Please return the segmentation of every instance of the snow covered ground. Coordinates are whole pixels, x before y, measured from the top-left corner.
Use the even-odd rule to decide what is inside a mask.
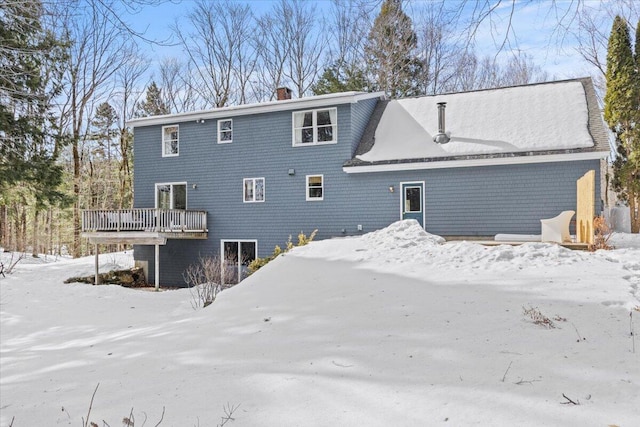
[[[133,412],[136,425],[159,426],[216,426],[229,408],[236,408],[227,426],[386,426],[465,425],[640,426],[640,339],[636,339],[634,354],[631,329],[640,330],[640,236],[615,235],[616,251],[578,252],[547,244],[529,243],[518,246],[483,247],[469,242],[446,243],[424,232],[415,222],[404,221],[364,236],[315,242],[281,256],[236,287],[223,292],[211,306],[194,312],[189,289],[154,292],[107,286],[62,283],[67,277],[93,274],[93,259],[24,259],[13,274],[0,279],[0,426],[82,425],[97,385],[89,419],[99,425],[119,426]],[[133,263],[130,254],[107,254],[101,257],[101,271]],[[555,329],[535,324],[523,309],[535,308],[555,324]]]

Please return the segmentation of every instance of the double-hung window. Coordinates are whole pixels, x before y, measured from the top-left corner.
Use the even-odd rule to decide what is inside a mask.
[[[179,125],[171,125],[169,126],[162,126],[162,157],[179,156]]]
[[[243,181],[243,201],[246,203],[261,202],[265,202],[265,178],[245,178]]]
[[[231,143],[233,139],[233,123],[232,119],[221,119],[217,121],[218,131],[218,144],[227,143]]]
[[[337,143],[337,108],[329,108],[323,109],[295,112],[293,112],[293,146],[299,146],[325,144]]]
[[[323,200],[324,191],[324,184],[323,175],[307,175],[306,178],[307,187],[306,194],[306,201],[319,201]]]

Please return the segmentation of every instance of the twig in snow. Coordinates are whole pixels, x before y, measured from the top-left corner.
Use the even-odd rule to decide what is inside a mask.
[[[541,381],[539,379],[525,380],[521,378],[519,378],[521,379],[513,384],[519,385],[528,384],[532,384],[533,382],[537,382]]]
[[[508,372],[509,371],[511,366],[513,362],[511,361],[508,366],[502,378],[501,382],[505,382],[506,377]]]
[[[232,416],[235,411],[239,408],[240,404],[236,405],[232,405],[229,403],[227,403],[226,406],[223,406],[223,410],[225,414],[225,416],[221,417],[221,423],[216,427],[221,427],[225,425],[228,421],[233,421],[235,420]]]
[[[566,400],[567,398],[567,402],[561,402],[561,404],[567,404],[580,405],[579,401],[574,401],[568,397],[563,393],[562,395]]]
[[[632,339],[632,352],[635,353],[635,336],[633,326],[633,311],[630,311],[629,316],[630,314],[630,335]]]
[[[15,419],[15,416],[13,416],[10,423],[8,427],[12,427]]]
[[[572,327],[573,326],[576,333],[578,337],[578,338],[577,342],[586,341],[586,338],[581,336],[575,325],[571,322]]]
[[[92,396],[88,410],[87,416],[87,420],[85,421],[82,417],[83,427],[88,427],[91,425],[89,419],[90,414],[92,409],[92,405],[94,400],[95,395],[98,389],[100,383],[98,383],[92,395]]]
[[[528,309],[523,306],[523,312],[526,316],[530,317],[533,323],[539,325],[546,327],[548,329],[556,328],[556,327],[553,321],[541,313],[541,312],[537,307],[533,308],[534,307],[529,307]]]
[[[163,409],[160,420],[158,422],[154,427],[158,427],[162,422],[164,417],[165,412],[165,408],[163,405]]]
[[[123,426],[126,427],[134,427],[135,425],[135,418],[133,414],[133,412],[134,408],[132,406],[130,413],[128,417],[124,417],[122,421]],[[143,425],[144,427],[144,422]]]
[[[340,364],[334,361],[332,361],[332,365],[333,363],[334,365],[339,367],[346,368],[353,367],[353,365],[346,365]]]

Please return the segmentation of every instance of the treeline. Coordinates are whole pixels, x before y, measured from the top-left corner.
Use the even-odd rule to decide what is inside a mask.
[[[336,0],[329,2],[278,0],[256,12],[254,3],[227,0],[184,2],[187,12],[158,40],[149,40],[131,24],[146,8],[166,2],[162,0],[9,0],[0,3],[0,246],[9,249],[80,256],[92,250],[80,240],[80,212],[84,209],[115,209],[133,206],[132,134],[125,121],[130,118],[273,100],[277,87],[288,86],[297,97],[348,90],[383,91],[393,98],[527,83],[552,79],[517,43],[512,20],[529,2],[506,1],[512,13],[498,17],[495,4],[471,1]],[[588,7],[581,1],[567,6],[553,1],[544,6],[557,21],[548,42],[560,50],[562,41],[552,40],[553,35],[579,39],[579,50],[602,88],[606,66],[603,59],[608,35],[601,31],[603,19],[609,28],[612,19],[601,11],[637,16],[635,1],[601,2],[601,9]],[[146,54],[149,44],[175,44],[180,57],[151,58]],[[494,38],[489,54],[478,55],[475,36],[482,31]]]

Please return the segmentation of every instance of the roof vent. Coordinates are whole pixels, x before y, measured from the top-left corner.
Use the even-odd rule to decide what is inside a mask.
[[[446,102],[437,102],[438,110],[438,133],[433,137],[433,141],[439,144],[445,144],[450,141],[450,137],[445,132],[445,114]]]

